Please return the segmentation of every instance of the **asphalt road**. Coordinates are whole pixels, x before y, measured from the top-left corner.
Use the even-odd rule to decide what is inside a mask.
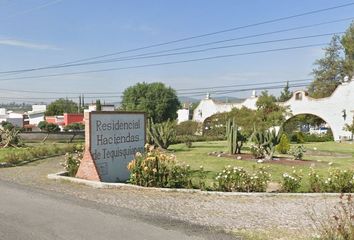
[[[163,219],[157,220],[153,217],[140,215],[128,210],[116,208],[93,202],[77,199],[73,197],[52,192],[46,192],[16,184],[0,181],[0,240],[24,240],[61,239],[70,240],[111,239],[134,240],[151,239],[155,240],[164,239],[174,240],[189,239],[223,239],[222,235],[208,233],[201,229],[194,229],[183,223],[173,223]]]

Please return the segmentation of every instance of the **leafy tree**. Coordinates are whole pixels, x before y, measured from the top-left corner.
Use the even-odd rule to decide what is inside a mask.
[[[69,139],[70,144],[78,134],[80,132],[84,130],[85,129],[85,125],[81,123],[72,123],[64,127],[64,131],[67,132],[69,132],[69,130],[72,134],[72,136],[70,140]]]
[[[345,57],[343,64],[343,70],[346,76],[347,74],[350,78],[354,76],[354,22],[352,22],[349,27],[346,31],[344,35],[342,37],[341,42],[344,49],[344,53]]]
[[[78,111],[78,107],[76,103],[71,100],[70,100],[62,98],[56,100],[47,106],[47,110],[45,114],[47,116],[63,115],[65,113],[75,113]]]
[[[177,110],[179,109],[180,103],[176,95],[176,91],[169,87],[167,87],[162,83],[157,82],[153,83],[147,83],[143,82],[135,85],[126,89],[123,94],[121,109],[128,111],[142,111],[146,112],[148,118],[152,118],[155,123],[160,123],[168,120],[169,119],[177,119]]]
[[[293,93],[289,90],[290,86],[289,88],[289,82],[287,81],[286,85],[282,91],[280,97],[278,99],[279,102],[284,102],[290,99],[291,98]]]
[[[256,103],[257,109],[259,113],[261,116],[261,120],[266,123],[268,127],[280,125],[285,121],[285,119],[287,112],[287,108],[283,107],[276,103],[276,99],[273,95],[269,95],[267,91],[262,91]]]
[[[64,131],[80,131],[85,129],[85,125],[81,123],[72,123],[64,127]]]
[[[47,134],[43,140],[41,141],[44,142],[45,142],[51,132],[52,133],[60,132],[60,129],[58,125],[53,123],[49,123],[45,121],[40,121],[42,122],[39,122],[37,126],[42,130],[40,131],[44,131],[48,133]]]
[[[340,38],[335,34],[328,46],[324,50],[325,52],[324,57],[315,61],[315,67],[312,73],[314,76],[314,80],[309,87],[308,90],[310,96],[316,98],[321,98],[330,96],[339,84],[341,79],[344,77],[343,68],[343,59],[341,55],[343,50],[342,46],[340,42]]]

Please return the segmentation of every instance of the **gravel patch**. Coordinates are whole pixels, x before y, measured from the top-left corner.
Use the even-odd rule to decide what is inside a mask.
[[[302,234],[311,227],[312,223],[308,213],[314,209],[318,215],[325,214],[338,202],[338,197],[321,195],[315,196],[297,195],[299,196],[286,196],[282,195],[266,196],[253,195],[239,196],[212,195],[180,192],[165,192],[142,189],[98,189],[79,184],[71,183],[67,181],[58,181],[46,179],[48,174],[63,171],[59,161],[63,160],[62,156],[39,161],[18,167],[0,169],[0,180],[13,182],[38,188],[62,193],[97,202],[158,216],[166,217],[208,227],[213,227],[229,231],[245,230],[254,231],[262,229],[273,229],[277,228],[297,231]]]

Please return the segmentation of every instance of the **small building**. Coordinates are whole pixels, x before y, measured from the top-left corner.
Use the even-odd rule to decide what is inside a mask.
[[[22,113],[16,113],[12,111],[8,111],[4,108],[0,108],[0,123],[4,121],[4,122],[8,122],[17,127],[18,127],[22,128],[24,125],[24,117]]]
[[[83,123],[84,125],[84,114],[80,113],[64,113],[64,126],[66,126],[73,123]]]
[[[27,115],[28,117],[28,124],[31,125],[37,126],[39,122],[44,121],[45,119],[46,105],[32,105],[32,111],[28,111]]]

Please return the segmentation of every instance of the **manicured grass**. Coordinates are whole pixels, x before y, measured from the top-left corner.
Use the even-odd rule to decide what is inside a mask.
[[[263,163],[260,164],[255,161],[243,160],[212,156],[207,155],[210,152],[214,152],[227,151],[227,145],[226,141],[213,141],[211,142],[194,142],[192,148],[188,148],[183,144],[177,144],[170,147],[169,149],[173,151],[179,161],[184,162],[190,165],[192,169],[198,169],[202,165],[207,172],[208,170],[208,183],[211,184],[216,175],[227,165],[242,167],[248,170],[252,170],[254,167],[263,166],[269,167],[269,171],[272,175],[272,181],[281,182],[282,176],[285,172],[291,173],[295,169],[299,171],[301,169],[303,173],[303,181],[301,191],[305,191],[308,187],[308,178],[309,168],[311,163],[315,169],[319,170],[320,174],[326,176],[330,166],[328,163],[333,163],[331,167],[343,169],[354,169],[354,144],[330,142],[316,143],[309,143],[303,144],[308,151],[305,155],[304,160],[315,160],[315,162],[310,163],[307,165],[287,165]],[[282,156],[279,153],[278,156]]]

